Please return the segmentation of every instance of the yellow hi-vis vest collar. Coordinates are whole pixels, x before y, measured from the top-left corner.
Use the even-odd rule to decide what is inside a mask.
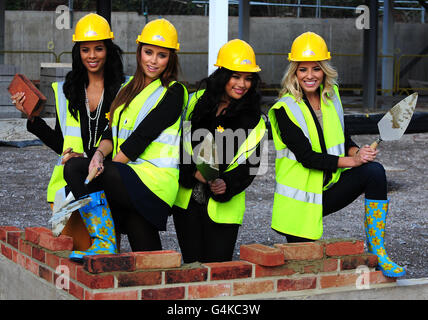
[[[61,130],[64,140],[63,147],[63,151],[70,147],[73,148],[74,152],[80,153],[84,152],[82,139],[81,135],[80,120],[74,119],[68,110],[68,101],[63,92],[63,82],[53,82],[52,86],[55,95],[56,111]],[[47,191],[47,202],[54,202],[56,192],[61,189],[66,185],[63,175],[63,165],[61,165],[62,157],[63,156],[59,155],[50,180]]]
[[[245,191],[233,196],[228,202],[218,202],[210,198],[208,202],[207,210],[210,218],[217,223],[242,224],[243,218],[245,211]],[[225,171],[226,172],[230,171],[246,161],[256,149],[260,142],[267,133],[266,126],[262,117],[256,127],[251,131],[246,140],[242,143],[231,162]],[[183,209],[187,209],[192,193],[192,189],[184,187],[180,185],[174,205]],[[203,94],[204,90],[200,90],[190,95],[188,104],[183,114],[183,119],[188,120],[191,113],[198,100]],[[193,154],[191,139],[191,127],[188,125],[183,127],[183,148],[182,152],[187,152],[191,157]]]
[[[179,163],[180,121],[180,116],[173,125],[163,131],[155,140],[150,143],[144,151],[135,161],[131,161],[127,163],[137,174],[142,182],[155,194],[170,206],[174,203],[178,189]],[[168,88],[162,86],[161,81],[157,79],[144,88],[131,102],[127,108],[123,110],[123,105],[118,107],[114,112],[112,124],[113,146],[113,158],[120,150],[120,146],[132,133],[144,119],[158,104],[166,93]],[[183,109],[187,101],[187,89],[183,86],[185,93],[185,98],[183,102]],[[168,85],[170,86],[175,82],[172,82]]]
[[[276,173],[276,183],[272,216],[272,228],[284,233],[311,239],[319,239],[323,234],[322,215],[322,192],[337,182],[343,169],[339,168],[333,173],[330,181],[323,188],[323,171],[305,168],[302,164],[297,161],[294,154],[284,143],[281,138],[274,110],[284,108],[291,121],[299,127],[310,142],[315,152],[322,152],[319,138],[314,119],[310,111],[303,101],[298,104],[292,95],[286,94],[269,110],[269,118],[271,123],[273,139],[276,151],[275,169]],[[337,86],[335,86],[333,95],[326,105],[321,98],[321,107],[323,123],[323,132],[327,153],[344,157],[344,117]]]

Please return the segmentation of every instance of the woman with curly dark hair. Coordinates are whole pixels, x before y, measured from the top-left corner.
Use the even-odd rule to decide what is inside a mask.
[[[108,114],[110,106],[125,79],[123,70],[122,51],[112,40],[114,36],[107,21],[101,16],[91,13],[81,18],[77,23],[73,37],[74,45],[72,51],[72,69],[66,76],[65,82],[55,82],[51,84],[55,94],[56,110],[56,120],[55,129],[50,128],[41,117],[30,117],[27,122],[27,130],[37,136],[46,145],[58,154],[59,158],[52,174],[47,191],[47,201],[53,204],[57,192],[62,193],[66,185],[63,175],[63,166],[71,157],[92,157],[98,145],[102,134],[108,125]],[[26,98],[24,93],[18,93],[11,97],[17,109],[23,112],[22,105]],[[74,236],[75,248],[87,248],[87,241],[78,244],[80,237]],[[78,215],[76,223],[81,223]],[[70,223],[76,219],[72,216]]]
[[[266,131],[265,122],[261,117],[260,102],[261,96],[258,90],[260,79],[257,73],[261,70],[256,64],[254,52],[250,45],[241,40],[236,39],[228,42],[219,51],[216,64],[219,68],[200,83],[206,88],[197,91],[190,96],[183,127],[182,154],[180,169],[180,188],[172,212],[178,240],[185,264],[196,261],[205,262],[228,261],[232,259],[234,247],[245,210],[245,189],[250,185],[258,171],[261,153],[261,141]],[[205,141],[200,144],[200,138],[211,139],[217,150],[218,176],[209,177],[207,173],[199,170],[197,157],[203,153]],[[212,147],[208,144],[208,153]]]

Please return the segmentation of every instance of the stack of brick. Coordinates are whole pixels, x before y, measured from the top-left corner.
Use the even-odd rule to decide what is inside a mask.
[[[203,263],[181,264],[181,254],[175,251],[169,250],[150,252],[134,252],[86,257],[82,265],[67,259],[73,244],[72,238],[66,236],[54,237],[49,229],[41,227],[33,227],[22,230],[16,227],[2,226],[0,230],[1,254],[15,263],[31,272],[54,288],[60,288],[76,298],[90,300],[113,299],[158,299],[158,300],[219,298],[231,297],[250,298],[275,297],[288,292],[308,295],[322,293],[324,289],[338,287],[356,289],[356,285],[372,285],[396,281],[384,277],[380,271],[376,271],[377,257],[364,251],[364,243],[358,240],[348,239],[336,239],[294,244],[277,244],[272,247],[259,244],[242,245],[240,249],[240,260],[217,263]],[[364,266],[365,277],[358,272],[360,266]]]

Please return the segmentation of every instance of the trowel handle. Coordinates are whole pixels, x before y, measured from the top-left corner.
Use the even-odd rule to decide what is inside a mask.
[[[93,168],[89,173],[85,180],[85,186],[87,183],[88,185],[91,180],[92,182],[92,180],[100,169],[101,168]]]
[[[380,142],[383,141],[379,138],[371,144],[370,147],[375,150]]]

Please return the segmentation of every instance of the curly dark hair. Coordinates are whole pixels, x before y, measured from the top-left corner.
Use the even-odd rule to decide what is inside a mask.
[[[213,72],[210,76],[201,80],[198,89],[205,88],[205,92],[198,100],[191,115],[192,127],[194,124],[197,128],[199,123],[208,116],[213,116],[217,113],[217,108],[223,97],[225,92],[225,87],[235,71],[230,70],[222,67]],[[257,73],[253,73],[252,78],[252,83],[251,87],[245,95],[240,99],[231,99],[226,116],[232,116],[245,110],[247,112],[254,112],[261,115],[260,105],[261,95],[259,91],[260,77]]]
[[[69,102],[69,111],[76,120],[78,119],[78,110],[85,110],[85,97],[83,88],[83,84],[88,87],[89,81],[87,71],[81,60],[80,53],[80,42],[76,42],[72,50],[72,70],[68,73],[67,73],[63,87],[63,91],[65,96]],[[106,46],[107,52],[106,62],[104,66],[104,94],[103,109],[109,110],[110,106],[122,84],[125,80],[122,57],[123,50],[110,39],[102,40]]]

